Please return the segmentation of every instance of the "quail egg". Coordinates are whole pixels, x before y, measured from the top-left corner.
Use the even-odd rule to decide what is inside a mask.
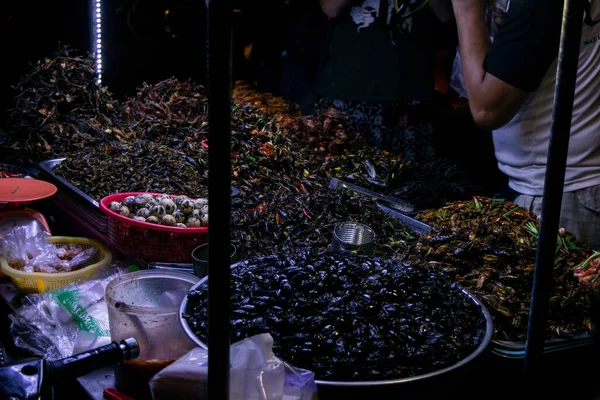
[[[161,218],[166,214],[166,211],[164,207],[160,205],[155,205],[149,210],[151,215]]]
[[[196,209],[200,209],[203,206],[208,204],[208,199],[206,198],[199,198],[195,200],[194,201],[194,205]]]
[[[176,223],[175,226],[181,228],[188,228],[186,227],[188,226],[183,223]]]
[[[132,219],[140,222],[145,222],[147,221],[145,217],[137,216],[138,215],[134,216],[133,215]]]
[[[193,217],[199,218],[203,215],[200,209],[195,209],[191,212],[190,216]]]
[[[141,209],[137,210],[136,215],[137,216],[145,218],[149,217],[151,214],[149,209],[145,208],[139,208]]]
[[[122,206],[122,204],[118,202],[111,202],[109,206],[109,208],[110,210],[118,213],[120,210]]]
[[[161,219],[160,224],[163,225],[174,226],[176,223],[175,217],[169,214],[165,214]]]
[[[178,195],[174,200],[175,203],[178,208],[183,201],[188,199],[188,197],[184,195]]]
[[[135,197],[135,203],[137,207],[141,207],[145,205],[153,198],[152,195],[148,194],[141,194],[136,196]]]
[[[146,222],[150,223],[157,224],[159,223],[159,219],[156,216],[152,215],[147,218],[146,217]]]
[[[208,214],[203,214],[200,219],[201,221],[202,226],[208,226],[209,221],[209,217]]]
[[[176,209],[176,205],[172,199],[170,198],[164,198],[160,200],[160,205],[164,207],[167,214],[172,214],[175,210]]]
[[[146,208],[151,209],[153,206],[158,205],[160,204],[160,200],[156,198],[150,198],[145,205]]]
[[[184,213],[181,210],[177,209],[171,214],[175,217],[177,223],[181,223],[185,222],[186,217]]]
[[[127,197],[123,199],[122,204],[127,207],[128,207],[130,211],[133,210],[135,210],[136,207],[135,196],[127,196]]]
[[[208,214],[209,208],[208,204],[204,205],[200,208],[201,213],[204,214]]]
[[[131,215],[129,208],[126,206],[122,205],[119,211],[117,212],[121,215],[127,217]]]
[[[184,214],[188,214],[191,213],[194,208],[194,204],[191,200],[187,199],[180,203],[179,208]]]
[[[201,220],[195,217],[189,217],[186,223],[187,227],[200,227],[201,225]]]

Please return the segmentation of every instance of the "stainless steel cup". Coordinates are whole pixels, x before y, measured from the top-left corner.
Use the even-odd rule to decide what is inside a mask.
[[[202,278],[208,275],[209,262],[208,261],[208,243],[206,243],[200,246],[199,246],[193,250],[192,254],[194,273],[198,278]],[[230,250],[231,264],[235,263],[237,259],[236,252],[236,247],[232,244],[230,244]]]
[[[371,253],[375,239],[375,232],[368,226],[363,224],[352,222],[337,223],[334,228],[333,237],[331,245],[332,249],[336,251],[344,251],[356,253]]]

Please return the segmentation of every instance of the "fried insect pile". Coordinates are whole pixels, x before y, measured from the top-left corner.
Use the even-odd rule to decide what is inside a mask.
[[[232,325],[232,342],[267,331],[274,337],[274,353],[293,365],[313,371],[318,379],[348,381],[380,380],[414,376],[438,370],[452,365],[465,358],[477,348],[485,334],[485,319],[480,308],[455,285],[452,278],[437,269],[388,260],[346,254],[301,252],[292,256],[285,255],[251,259],[232,271],[233,306]],[[188,294],[189,310],[184,316],[200,340],[207,341],[207,284]]]
[[[457,202],[442,208],[421,213],[417,218],[436,228],[435,233],[422,237],[418,243],[419,257],[455,276],[458,282],[485,302],[494,318],[497,339],[511,341],[524,341],[526,336],[536,254],[538,227],[537,218],[530,212],[510,202],[478,197],[470,201]],[[553,287],[550,300],[547,333],[547,338],[566,337],[586,332],[591,329],[591,321],[589,317],[591,288],[579,283],[572,269],[592,252],[585,245],[576,241],[572,234],[561,230],[559,234],[553,276]]]

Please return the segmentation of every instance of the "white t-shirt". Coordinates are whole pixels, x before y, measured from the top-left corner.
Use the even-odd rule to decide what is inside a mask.
[[[494,147],[500,170],[508,176],[510,187],[519,193],[530,195],[542,195],[543,191],[551,127],[557,64],[556,59],[546,73],[538,90],[530,94],[521,109],[508,124],[493,132]],[[584,23],[580,50],[578,74],[574,101],[571,132],[565,178],[564,191],[568,192],[600,184],[600,23],[592,24]],[[592,0],[590,16],[593,21],[600,21],[600,0]]]

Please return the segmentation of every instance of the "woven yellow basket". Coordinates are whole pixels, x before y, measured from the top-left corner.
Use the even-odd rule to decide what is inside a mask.
[[[83,267],[75,271],[55,273],[27,272],[15,269],[9,266],[5,258],[0,255],[0,270],[6,275],[10,277],[17,288],[24,294],[40,293],[54,290],[69,284],[79,279],[86,278],[90,276],[104,266],[109,265],[112,261],[112,253],[101,243],[92,239],[77,237],[51,236],[49,241],[59,247],[75,244],[80,245],[83,249],[87,249],[91,247],[96,247],[98,251],[95,256],[86,262]]]

